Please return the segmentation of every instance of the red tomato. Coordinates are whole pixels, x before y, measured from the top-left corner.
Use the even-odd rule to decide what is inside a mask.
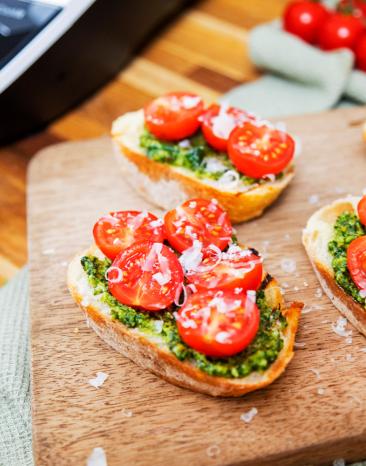
[[[159,97],[144,107],[145,123],[149,131],[158,138],[164,140],[173,141],[186,138],[194,134],[198,129],[200,125],[199,118],[204,109],[203,100],[196,94],[185,92],[172,92]]]
[[[117,256],[107,274],[109,290],[116,299],[123,304],[131,306],[135,306],[150,311],[157,311],[169,307],[179,295],[182,288],[184,275],[182,268],[174,252],[168,247],[161,243],[155,243],[147,241],[136,243],[123,251]]]
[[[365,72],[366,72],[366,34],[361,37],[361,38],[357,43],[355,50],[356,60],[356,67],[361,70]]]
[[[311,1],[294,1],[288,5],[285,11],[283,21],[285,30],[299,37],[309,43],[314,43],[316,42],[321,28],[330,14],[329,12],[322,4]]]
[[[192,348],[208,356],[221,358],[231,356],[244,350],[254,338],[258,330],[260,315],[253,295],[235,294],[229,291],[207,290],[191,295],[184,306],[178,311],[177,318],[178,331],[183,341]]]
[[[226,152],[227,148],[227,145],[230,134],[235,127],[241,123],[247,121],[248,119],[255,120],[254,116],[240,109],[233,107],[228,107],[226,108],[217,104],[212,104],[201,117],[202,124],[201,127],[204,137],[211,146],[218,151]]]
[[[109,258],[113,260],[120,252],[137,241],[151,240],[153,242],[164,242],[164,233],[163,222],[154,215],[148,212],[128,211],[121,211],[119,212],[113,212],[105,216],[98,220],[93,229],[93,233],[95,241],[100,250]]]
[[[347,266],[353,280],[357,287],[361,290],[366,290],[366,236],[361,236],[351,242],[347,250]]]
[[[192,199],[187,201],[177,208],[170,211],[165,215],[164,222],[166,235],[173,248],[180,252],[183,252],[192,246],[195,240],[199,241],[204,251],[209,245],[215,245],[222,251],[228,244],[231,239],[232,231],[232,226],[228,215],[214,200],[196,199]]]
[[[366,195],[364,195],[358,204],[358,213],[361,223],[366,226]]]
[[[187,273],[187,279],[198,288],[212,289],[214,288],[235,290],[239,292],[250,290],[257,290],[261,283],[263,271],[262,258],[258,256],[255,250],[243,249],[238,246],[231,246],[227,252],[222,252],[218,259],[217,255],[210,254],[206,257],[196,271]]]
[[[360,19],[350,15],[345,15],[337,13],[331,15],[322,28],[319,35],[319,46],[325,50],[331,50],[343,48],[354,49],[364,30],[364,27]]]
[[[239,171],[250,177],[256,178],[260,178],[270,174],[278,174],[285,169],[292,159],[294,154],[295,144],[290,135],[281,131],[264,125],[259,126],[249,122],[246,122],[231,133],[228,144],[228,154],[233,163]]]

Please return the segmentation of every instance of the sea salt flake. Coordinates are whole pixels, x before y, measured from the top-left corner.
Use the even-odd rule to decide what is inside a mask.
[[[283,271],[289,274],[291,274],[295,272],[296,270],[296,261],[293,259],[289,258],[285,258],[281,260],[281,267]]]
[[[91,379],[87,382],[91,385],[96,388],[98,388],[103,385],[103,384],[106,380],[108,377],[108,375],[106,373],[102,372],[97,372],[97,376],[93,379]]]
[[[351,345],[353,341],[352,336],[348,337],[347,337],[345,341],[347,343],[345,344]]]
[[[246,423],[250,423],[257,414],[258,412],[257,408],[253,407],[248,411],[242,414],[241,413],[240,420],[241,420]]]
[[[325,393],[325,389],[323,388],[319,388],[318,387],[317,392],[319,395],[324,395]]]
[[[321,288],[317,288],[314,294],[315,297],[317,298],[321,298],[323,294],[322,290]]]
[[[95,448],[94,448],[92,452],[87,461],[87,466],[108,466],[107,461],[106,454],[103,448],[99,447]]]
[[[216,457],[220,454],[221,450],[219,446],[217,445],[212,445],[208,447],[206,451],[207,455],[208,456],[212,458]]]

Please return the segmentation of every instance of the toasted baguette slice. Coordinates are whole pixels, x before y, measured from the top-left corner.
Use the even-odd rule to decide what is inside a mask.
[[[238,223],[261,215],[264,209],[273,203],[290,182],[294,175],[293,165],[287,168],[283,177],[272,182],[268,181],[261,185],[250,187],[240,183],[234,188],[221,184],[217,181],[208,179],[199,179],[189,170],[154,161],[148,158],[138,143],[144,126],[143,110],[128,113],[114,121],[112,128],[112,137],[115,144],[117,159],[130,184],[149,201],[167,210],[174,208],[186,200],[194,197],[209,199],[215,198],[228,213],[233,223]]]
[[[99,297],[94,295],[80,261],[81,257],[85,255],[93,255],[103,259],[102,253],[94,246],[89,250],[75,257],[69,265],[68,274],[68,287],[73,298],[85,314],[88,325],[110,346],[139,365],[173,384],[213,396],[240,396],[248,392],[267,386],[280,376],[292,358],[295,336],[302,307],[302,303],[293,303],[289,308],[285,309],[283,299],[278,285],[274,279],[269,280],[265,291],[268,304],[274,309],[280,307],[288,319],[288,326],[283,332],[284,346],[276,361],[264,373],[254,372],[245,378],[233,379],[211,376],[201,371],[189,362],[181,362],[173,355],[165,345],[163,340],[149,336],[137,329],[130,329],[118,321],[112,320],[108,306],[100,301]]]
[[[332,258],[328,250],[328,243],[332,239],[334,225],[339,215],[345,212],[357,212],[357,205],[360,199],[359,197],[350,197],[338,200],[320,209],[311,216],[303,233],[302,240],[315,272],[324,291],[341,314],[345,316],[362,334],[366,335],[366,310],[341,288],[334,279],[334,272],[331,264]]]

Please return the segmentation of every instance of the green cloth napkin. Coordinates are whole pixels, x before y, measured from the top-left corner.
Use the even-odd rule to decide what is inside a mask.
[[[12,281],[0,289],[0,466],[33,466],[31,439],[30,387],[28,332],[28,274],[25,267]]]
[[[325,52],[315,47],[309,45],[297,37],[282,30],[282,26],[280,20],[260,26],[252,30],[249,37],[249,53],[254,64],[259,68],[268,72],[265,76],[252,83],[240,85],[227,93],[222,99],[229,104],[244,108],[252,112],[265,117],[280,117],[303,113],[313,113],[328,109],[345,102],[341,100],[346,98],[349,105],[350,99],[356,103],[366,103],[366,73],[353,70],[354,57],[353,53],[345,49],[332,52]]]

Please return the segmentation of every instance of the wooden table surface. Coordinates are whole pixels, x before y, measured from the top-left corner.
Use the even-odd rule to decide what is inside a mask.
[[[139,108],[152,97],[170,90],[183,89],[196,91],[208,100],[212,100],[235,85],[258,78],[258,72],[250,62],[246,48],[248,31],[257,24],[279,16],[288,0],[203,0],[185,12],[165,29],[125,68],[116,77],[82,105],[54,122],[43,131],[0,150],[0,284],[12,277],[27,261],[25,192],[26,188],[26,169],[31,158],[38,150],[48,145],[62,141],[96,137],[108,133],[112,120],[124,112]]]

